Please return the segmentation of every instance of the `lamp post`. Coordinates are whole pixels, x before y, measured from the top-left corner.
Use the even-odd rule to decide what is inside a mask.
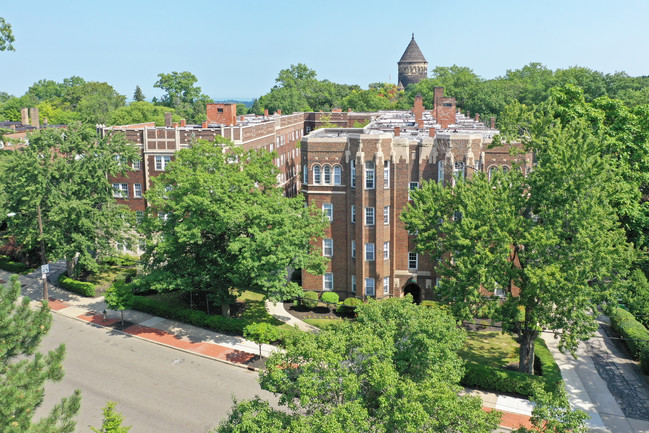
[[[47,273],[46,268],[42,267],[48,264],[46,257],[44,235],[42,220],[42,215],[40,203],[37,206],[37,218],[39,230],[40,249],[41,261],[42,266],[41,269],[42,274],[43,294],[43,300],[47,301],[49,298],[48,292]],[[7,214],[8,217],[13,217],[17,215],[15,212],[12,212]]]

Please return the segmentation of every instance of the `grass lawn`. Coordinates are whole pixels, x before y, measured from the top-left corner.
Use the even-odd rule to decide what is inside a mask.
[[[307,319],[303,319],[303,321],[311,325],[321,329],[324,329],[328,327],[337,326],[341,324],[344,319],[311,319],[305,318]]]
[[[463,348],[458,353],[464,360],[474,362],[481,365],[487,365],[493,367],[500,368],[508,366],[517,366],[519,345],[511,335],[507,334],[503,334],[499,331],[467,331],[467,339]]]

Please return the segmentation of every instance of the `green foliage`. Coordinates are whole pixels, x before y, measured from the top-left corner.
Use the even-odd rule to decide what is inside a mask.
[[[146,101],[135,101],[126,106],[119,108],[112,112],[108,121],[107,125],[125,125],[151,122],[155,122],[156,126],[165,126],[165,113],[172,112],[172,121],[180,121],[180,115],[174,114],[174,109],[168,107],[155,105]]]
[[[131,287],[130,287],[122,281],[116,281],[105,293],[105,301],[109,309],[120,311],[122,323],[123,323],[123,311],[132,308],[134,304],[134,296]]]
[[[649,327],[649,283],[644,273],[639,269],[635,269],[631,274],[628,281],[628,290],[625,294],[625,302],[629,310],[635,317],[638,321],[642,323],[645,327]]]
[[[639,359],[643,349],[649,346],[649,331],[629,312],[618,307],[613,308],[609,316],[613,330],[624,338],[624,341],[634,359]]]
[[[356,307],[363,304],[363,302],[361,299],[353,297],[349,297],[344,300],[342,304],[338,309],[338,313],[345,314],[349,314],[355,311]]]
[[[529,429],[522,427],[516,430],[516,433],[585,433],[589,431],[585,423],[589,416],[586,412],[577,409],[573,410],[568,400],[566,392],[563,387],[559,387],[555,393],[548,392],[536,385],[531,399],[535,406],[532,412],[532,416],[530,420],[533,426]]]
[[[159,240],[148,244],[143,259],[147,279],[154,290],[196,290],[209,293],[216,305],[230,305],[235,297],[232,287],[249,287],[261,290],[270,299],[275,301],[294,296],[302,291],[296,283],[286,281],[287,268],[301,268],[316,273],[323,273],[326,260],[310,244],[311,240],[322,235],[326,223],[321,211],[312,206],[305,207],[303,197],[289,198],[283,195],[283,189],[277,187],[276,168],[273,164],[273,155],[263,150],[245,152],[239,147],[234,146],[227,139],[219,138],[216,143],[199,141],[189,148],[176,152],[176,159],[167,166],[167,171],[153,179],[154,186],[147,192],[151,212],[140,227],[147,238]],[[158,214],[168,216],[159,219]]]
[[[462,345],[463,331],[457,328],[452,317],[438,309],[423,309],[413,304],[412,298],[371,301],[358,307],[358,321],[344,321],[338,326],[327,328],[316,334],[300,333],[286,339],[286,351],[272,353],[260,378],[262,388],[279,395],[279,404],[287,408],[277,411],[258,398],[252,401],[236,402],[230,416],[219,425],[217,432],[267,432],[375,432],[379,433],[428,431],[433,432],[462,431],[491,432],[498,426],[499,414],[482,412],[480,398],[458,395],[463,366],[455,351]]]
[[[122,426],[123,417],[115,408],[117,404],[116,402],[108,401],[106,405],[102,410],[103,414],[103,419],[101,428],[98,429],[91,426],[91,430],[96,433],[126,433],[132,428],[129,426]]]
[[[74,431],[76,423],[73,418],[79,410],[80,396],[79,390],[75,390],[73,395],[63,399],[45,416],[36,423],[31,422],[36,410],[44,400],[44,385],[46,381],[59,382],[63,377],[63,368],[62,364],[65,354],[64,344],[46,354],[38,353],[38,346],[51,327],[52,318],[46,301],[40,308],[31,309],[29,297],[24,297],[19,302],[20,284],[17,276],[13,275],[9,283],[0,288],[0,360],[0,393],[2,403],[0,407],[0,429],[4,432],[37,432],[70,433]]]
[[[136,87],[133,96],[133,100],[136,102],[141,102],[145,100],[145,97],[139,85],[136,85]]]
[[[12,43],[16,41],[13,35],[12,28],[11,24],[7,23],[4,18],[0,17],[0,51],[15,51]]]
[[[269,344],[279,339],[280,338],[280,334],[275,326],[265,322],[258,322],[247,325],[244,329],[243,336],[259,344],[259,356],[262,357],[261,346],[263,344]]]
[[[64,274],[61,274],[58,279],[58,285],[62,288],[69,291],[79,294],[86,297],[95,297],[96,295],[95,285],[91,283],[87,282],[78,281],[73,279],[69,277]]]
[[[0,269],[10,272],[15,273],[22,273],[30,269],[29,266],[23,263],[10,260],[10,258],[6,256],[0,256]]]
[[[326,303],[333,304],[337,305],[339,301],[339,296],[337,293],[333,292],[323,292],[321,296],[321,301]]]
[[[639,359],[640,359],[641,368],[645,374],[649,375],[649,344],[648,344],[641,350]]]
[[[301,306],[311,309],[317,307],[318,303],[318,296],[317,292],[311,291],[303,291],[300,297],[299,301]]]

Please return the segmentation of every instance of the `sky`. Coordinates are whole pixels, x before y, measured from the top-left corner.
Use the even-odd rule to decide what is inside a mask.
[[[0,52],[0,90],[20,97],[36,80],[47,79],[59,81],[74,74],[90,81],[106,81],[130,100],[137,84],[141,87],[147,100],[164,92],[153,87],[159,73],[189,71],[195,75],[203,92],[216,100],[251,99],[267,93],[274,84],[279,71],[293,64],[302,63],[315,70],[319,79],[365,87],[372,82],[397,82],[397,63],[413,34],[432,70],[436,66],[466,65],[483,78],[494,78],[533,62],[539,62],[551,69],[564,68],[577,65],[608,73],[624,71],[632,76],[649,75],[647,18],[649,14],[649,0],[562,0],[493,0],[329,1],[187,0],[181,1],[153,0],[66,0],[62,2],[32,0],[25,2],[0,0],[0,14],[13,26],[15,52]]]

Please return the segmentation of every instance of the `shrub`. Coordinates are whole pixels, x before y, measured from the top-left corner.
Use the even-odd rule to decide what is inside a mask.
[[[338,308],[337,312],[341,314],[349,314],[353,313],[358,305],[362,305],[363,301],[358,298],[350,297],[345,299],[340,307]]]
[[[65,274],[61,274],[58,279],[58,285],[62,288],[69,291],[79,294],[86,297],[95,297],[96,295],[95,288],[94,284],[87,282],[83,282],[75,280],[66,276]]]
[[[644,373],[648,375],[649,375],[649,344],[642,349],[642,350],[640,354],[640,361],[641,367]]]
[[[626,339],[624,341],[634,359],[639,359],[642,350],[649,345],[649,330],[636,320],[633,314],[618,307],[619,308],[613,308],[610,314],[611,325],[614,331]]]
[[[266,322],[260,322],[258,323],[254,323],[247,325],[244,329],[244,337],[255,342],[259,345],[259,356],[262,357],[261,344],[269,344],[279,339],[279,333],[277,328]]]
[[[337,293],[333,292],[324,292],[321,296],[321,301],[326,303],[333,304],[338,304],[339,300],[339,296]]]
[[[300,300],[301,305],[307,308],[311,309],[317,307],[318,303],[318,295],[316,292],[312,291],[304,291],[304,292]]]
[[[24,263],[12,261],[9,257],[4,256],[0,256],[0,269],[10,272],[15,273],[22,273],[31,268]]]

